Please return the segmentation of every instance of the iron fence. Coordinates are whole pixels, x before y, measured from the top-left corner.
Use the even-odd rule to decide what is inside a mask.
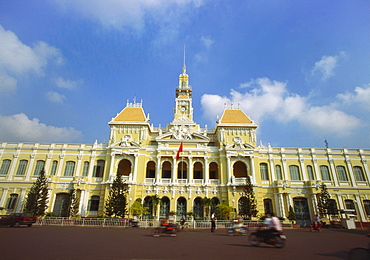
[[[132,227],[132,219],[110,218],[88,218],[74,219],[59,217],[49,217],[37,219],[36,225],[44,226],[70,226],[103,227],[116,227],[127,228]],[[211,221],[196,220],[194,221],[188,221],[188,227],[192,229],[211,229]],[[160,220],[140,220],[138,225],[142,228],[149,228],[156,227],[160,225]],[[218,220],[216,223],[217,228],[226,228],[231,227],[235,222],[231,220]],[[245,221],[245,223],[249,229],[256,229],[264,225],[262,221]],[[283,228],[293,228],[292,224],[288,223],[283,223]]]

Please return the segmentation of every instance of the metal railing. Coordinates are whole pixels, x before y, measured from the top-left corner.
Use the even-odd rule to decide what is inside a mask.
[[[50,217],[37,219],[35,225],[46,226],[75,226],[98,227],[115,227],[128,228],[132,226],[132,223],[130,219],[112,218],[90,218],[74,219],[59,217]],[[189,228],[194,229],[211,229],[211,222],[208,220],[196,220],[194,221],[187,221]],[[156,220],[140,220],[139,225],[142,228],[149,228],[156,227],[160,225],[160,221]],[[234,220],[219,220],[215,223],[217,228],[228,228],[234,224]],[[245,221],[245,224],[251,229],[256,229],[263,226],[263,222],[259,221]],[[283,228],[293,228],[292,223],[283,223]]]

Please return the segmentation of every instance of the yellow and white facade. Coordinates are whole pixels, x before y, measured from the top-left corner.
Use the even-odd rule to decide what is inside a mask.
[[[162,202],[158,207],[159,216],[164,216],[170,211],[175,211],[178,215],[191,211],[198,217],[204,217],[200,199],[205,197],[213,199],[216,204],[227,200],[237,213],[247,174],[251,176],[260,214],[274,212],[281,217],[287,217],[289,205],[293,206],[297,215],[299,224],[306,224],[317,212],[317,201],[321,183],[326,184],[331,197],[336,201],[338,209],[355,209],[357,221],[370,222],[370,149],[275,148],[258,145],[256,136],[257,126],[239,107],[230,106],[225,108],[214,129],[202,128],[193,121],[192,90],[184,64],[176,92],[174,115],[173,121],[164,128],[151,126],[149,118],[145,114],[141,103],[127,103],[125,108],[109,122],[110,130],[109,143],[95,144],[21,143],[0,143],[0,205],[2,214],[20,211],[25,197],[40,171],[43,167],[49,180],[49,207],[47,211],[59,215],[63,200],[70,189],[77,189],[80,199],[80,216],[95,216],[103,214],[110,187],[117,173],[122,173],[128,186],[128,208],[138,198],[142,199],[145,205],[149,206],[149,197],[156,194],[161,198]],[[176,158],[181,142],[183,147],[180,157]]]

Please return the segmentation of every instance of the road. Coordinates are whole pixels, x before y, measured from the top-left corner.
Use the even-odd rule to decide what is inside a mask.
[[[64,260],[75,259],[100,260],[105,259],[109,260],[118,259],[243,259],[297,259],[301,260],[308,259],[345,259],[349,249],[356,247],[367,247],[370,239],[364,235],[369,231],[353,230],[343,230],[327,229],[320,233],[312,233],[307,229],[284,230],[287,237],[287,243],[285,248],[279,249],[263,244],[258,247],[250,246],[245,236],[227,236],[225,229],[217,229],[214,234],[207,230],[190,230],[178,233],[177,237],[152,237],[150,229],[87,227],[34,226],[30,228],[26,227],[15,228],[7,227],[0,228],[0,258],[5,259],[43,259]]]

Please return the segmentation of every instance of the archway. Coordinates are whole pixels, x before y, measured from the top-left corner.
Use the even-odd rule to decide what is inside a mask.
[[[311,222],[311,221],[308,202],[307,198],[301,197],[295,197],[297,198],[293,198],[294,210],[296,217],[296,223],[304,227],[309,227]]]
[[[233,168],[233,174],[236,178],[240,178],[247,177],[248,172],[247,171],[247,167],[245,163],[241,161],[238,161],[234,163]]]
[[[178,218],[181,218],[182,215],[186,215],[187,211],[187,201],[184,197],[180,197],[177,199],[177,203],[176,212]]]
[[[131,168],[132,166],[131,162],[127,159],[124,159],[119,162],[118,167],[117,173],[122,175],[125,176],[129,176],[131,172]]]
[[[170,212],[170,201],[168,197],[162,197],[161,201],[160,202],[160,210],[159,217],[161,218],[165,218],[167,217],[169,212]]]

